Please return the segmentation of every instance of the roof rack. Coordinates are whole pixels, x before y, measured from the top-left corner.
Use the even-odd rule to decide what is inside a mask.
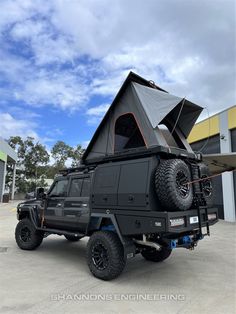
[[[87,166],[85,165],[81,165],[77,167],[66,168],[61,170],[59,170],[59,174],[61,174],[65,176],[71,173],[78,172],[86,173],[94,169],[96,167],[91,165]]]

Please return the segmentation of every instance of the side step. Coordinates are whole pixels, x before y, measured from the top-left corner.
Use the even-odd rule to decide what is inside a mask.
[[[51,234],[64,235],[70,236],[74,236],[80,238],[84,237],[86,235],[81,233],[75,232],[71,232],[64,230],[57,229],[45,228],[37,228],[38,231],[42,231],[47,232]]]

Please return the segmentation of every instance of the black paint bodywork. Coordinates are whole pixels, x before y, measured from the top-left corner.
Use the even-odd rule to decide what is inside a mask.
[[[162,208],[157,199],[154,184],[154,177],[155,169],[162,160],[163,156],[154,154],[147,157],[98,164],[95,168],[81,167],[81,169],[68,171],[56,178],[45,200],[32,200],[21,203],[18,207],[18,219],[22,219],[27,215],[34,221],[35,227],[50,233],[63,234],[80,234],[80,236],[90,236],[94,231],[113,226],[115,231],[119,234],[120,238],[124,245],[130,238],[139,236],[143,234],[156,234],[162,237],[174,235],[190,234],[195,231],[207,225],[207,219],[205,210],[193,206],[190,210],[186,211],[167,212]],[[70,192],[72,180],[79,177],[82,180],[90,178],[91,184],[90,193],[87,197],[79,195],[71,197]],[[68,180],[66,196],[60,197],[49,196],[56,183],[62,180]],[[170,220],[173,218],[184,218],[185,224],[180,227],[170,227]],[[218,213],[216,208],[208,208],[207,213],[216,213],[216,219],[208,222],[210,226],[218,221]],[[200,223],[190,224],[190,217],[197,216],[201,218]],[[191,161],[197,162],[196,158]],[[45,218],[42,224],[42,217]]]

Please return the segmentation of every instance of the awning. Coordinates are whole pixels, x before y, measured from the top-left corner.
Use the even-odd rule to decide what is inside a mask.
[[[203,160],[208,166],[212,174],[217,174],[221,173],[225,171],[228,171],[236,169],[236,153],[231,153],[227,154],[215,154],[203,155]]]

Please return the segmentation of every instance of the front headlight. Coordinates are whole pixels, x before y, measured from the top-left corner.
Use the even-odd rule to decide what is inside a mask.
[[[17,211],[19,211],[23,203],[19,203],[17,206]]]

